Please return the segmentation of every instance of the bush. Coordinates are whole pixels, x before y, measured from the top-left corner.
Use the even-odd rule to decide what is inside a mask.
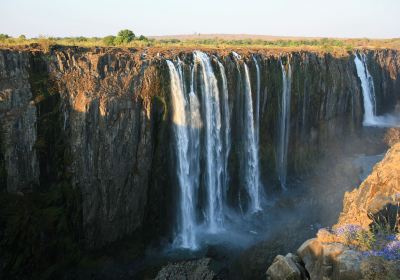
[[[74,39],[79,42],[85,42],[89,40],[85,37],[81,36],[77,37]]]
[[[139,38],[139,40],[144,41],[148,41],[148,38],[143,35],[142,34]]]
[[[116,37],[111,35],[109,36],[107,36],[103,38],[103,43],[108,46],[113,46],[115,43],[115,39]]]
[[[6,34],[0,34],[0,40],[4,40],[9,38],[11,37]]]
[[[114,40],[116,44],[119,44],[128,43],[134,40],[135,38],[135,34],[130,30],[127,29],[119,31],[117,36],[115,40]]]

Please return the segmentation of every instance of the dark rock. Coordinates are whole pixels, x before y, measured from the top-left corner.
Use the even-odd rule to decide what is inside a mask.
[[[185,261],[168,265],[162,268],[155,279],[156,280],[165,280],[169,279],[184,280],[213,280],[218,278],[215,272],[211,270],[210,265],[212,261],[208,258],[198,260],[190,261]]]

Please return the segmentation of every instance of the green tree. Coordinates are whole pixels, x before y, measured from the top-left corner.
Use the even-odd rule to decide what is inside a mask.
[[[24,35],[20,35],[18,38],[22,40],[25,40],[26,38],[26,36]]]
[[[148,38],[143,35],[142,34],[139,38],[139,40],[144,41],[148,41]]]
[[[115,40],[115,43],[118,44],[128,43],[134,40],[135,38],[135,34],[130,30],[127,29],[119,31],[117,36]]]
[[[0,34],[0,40],[4,40],[10,38],[10,36],[6,34]]]
[[[116,37],[111,35],[109,36],[107,36],[103,38],[103,43],[108,46],[112,46],[116,43],[115,42]]]

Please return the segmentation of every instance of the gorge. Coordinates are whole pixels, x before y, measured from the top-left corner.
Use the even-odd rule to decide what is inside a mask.
[[[335,174],[330,160],[341,160],[350,154],[377,155],[386,149],[380,140],[386,127],[399,125],[400,77],[400,57],[397,50],[367,48],[341,53],[255,49],[151,49],[88,48],[53,46],[48,50],[32,47],[0,49],[0,187],[3,210],[0,237],[6,246],[21,244],[0,258],[3,275],[20,275],[29,272],[39,279],[46,273],[48,257],[57,263],[63,263],[67,257],[75,258],[76,248],[84,248],[81,253],[99,251],[119,243],[138,239],[141,247],[183,252],[184,259],[191,258],[211,245],[240,247],[238,255],[280,230],[281,217],[291,211],[298,213],[299,227],[307,228],[313,222],[333,223],[339,213],[344,191],[360,182],[357,176],[341,170],[340,176],[352,178],[335,190],[318,168],[328,165]],[[312,218],[304,218],[300,210],[313,214]],[[31,219],[44,221],[31,228]],[[34,244],[35,250],[26,250],[25,244]],[[39,250],[40,246],[49,248],[45,252]]]

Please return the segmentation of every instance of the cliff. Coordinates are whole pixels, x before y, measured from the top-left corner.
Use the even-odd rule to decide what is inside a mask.
[[[168,234],[173,230],[176,198],[174,159],[172,155],[170,79],[165,59],[181,60],[187,73],[193,57],[191,49],[173,50],[94,48],[90,49],[54,46],[48,52],[38,49],[0,49],[0,190],[11,212],[14,202],[22,200],[29,204],[32,196],[56,192],[61,198],[53,202],[66,216],[66,232],[73,232],[73,241],[92,249],[98,248],[129,236],[142,229],[149,238]],[[303,51],[277,53],[264,50],[234,50],[241,55],[240,68],[245,63],[249,66],[251,87],[257,88],[255,57],[260,67],[260,103],[254,105],[260,107],[260,158],[261,180],[268,194],[280,190],[277,166],[278,125],[281,111],[283,81],[280,63],[292,69],[288,154],[288,177],[312,170],[313,160],[326,155],[326,147],[348,134],[356,133],[361,126],[363,111],[361,88],[353,61],[354,53],[341,56]],[[232,115],[232,148],[229,168],[231,205],[237,204],[235,193],[242,188],[239,168],[243,129],[243,102],[241,92],[240,75],[235,59],[230,50],[212,50],[206,50],[216,70],[218,60],[225,66],[228,81],[229,105]],[[383,113],[393,110],[398,101],[400,57],[395,50],[365,50],[377,88],[378,110]],[[4,228],[10,227],[10,220],[3,219]],[[218,87],[222,85],[221,78],[217,73]],[[46,204],[34,207],[48,209]],[[51,226],[46,234],[53,234]],[[5,235],[14,233],[5,231]]]

